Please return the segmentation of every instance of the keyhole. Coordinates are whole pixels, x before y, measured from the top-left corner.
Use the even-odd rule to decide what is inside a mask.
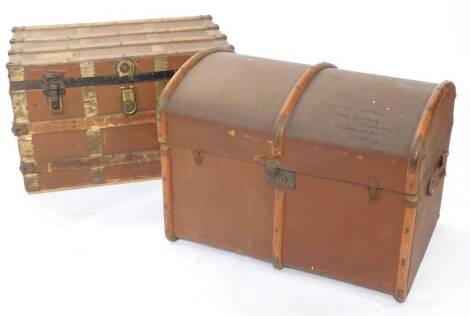
[[[128,63],[124,63],[120,65],[120,70],[122,73],[126,73],[129,72],[130,68],[129,64]]]
[[[288,181],[288,180],[287,176],[283,175],[279,175],[279,176],[278,180],[281,185],[286,185]]]

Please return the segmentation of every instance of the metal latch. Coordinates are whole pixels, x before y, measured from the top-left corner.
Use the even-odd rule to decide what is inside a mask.
[[[290,189],[296,189],[296,175],[294,172],[278,168],[280,161],[276,159],[269,159],[265,160],[266,172],[266,176],[267,182],[271,185],[281,188]]]
[[[65,88],[64,77],[63,73],[56,72],[52,72],[45,75],[44,80],[44,86],[43,93],[47,98],[50,111],[54,114],[63,113],[63,97],[65,94]]]
[[[433,173],[430,179],[427,191],[427,196],[432,196],[436,187],[438,186],[440,182],[446,175],[446,167],[448,155],[448,151],[446,149],[441,155],[439,163],[436,169]]]
[[[133,85],[128,87],[121,87],[121,104],[122,112],[126,115],[132,115],[136,113],[137,111],[137,105],[135,99],[134,89]]]

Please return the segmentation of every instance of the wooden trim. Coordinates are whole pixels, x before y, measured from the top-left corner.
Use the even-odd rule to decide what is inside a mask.
[[[420,201],[419,191],[421,166],[424,160],[424,148],[431,123],[435,113],[444,96],[450,91],[455,92],[455,87],[452,82],[446,81],[436,86],[431,94],[426,104],[415,133],[410,150],[410,155],[408,161],[408,166],[405,190],[406,198],[406,205],[404,209],[403,222],[398,261],[397,274],[394,297],[398,302],[404,302],[409,292],[409,277],[411,256],[413,245],[413,238],[417,213],[417,208]]]
[[[284,133],[290,117],[304,90],[316,75],[322,70],[328,68],[337,68],[333,65],[328,63],[320,63],[305,70],[294,85],[284,102],[273,126],[273,139],[271,151],[271,159],[275,159],[281,163],[284,150]],[[275,187],[274,192],[273,236],[272,243],[272,263],[275,268],[282,269],[283,234],[285,205],[285,190]]]
[[[284,131],[289,120],[290,116],[302,94],[305,89],[314,77],[322,70],[326,68],[336,68],[336,66],[328,63],[320,63],[307,69],[300,77],[297,81],[287,97],[275,121],[273,129],[273,141],[272,154],[275,156],[282,156],[284,144]]]
[[[11,32],[26,31],[44,30],[55,29],[66,29],[70,28],[72,29],[76,28],[109,26],[118,25],[144,24],[163,22],[181,21],[202,20],[209,19],[207,20],[212,20],[212,15],[199,15],[197,16],[180,17],[168,18],[152,19],[134,20],[121,21],[107,22],[85,23],[66,24],[48,25],[31,26],[13,27]]]
[[[130,179],[124,180],[112,178],[110,179],[104,179],[104,181],[100,183],[93,183],[82,185],[76,185],[51,189],[43,189],[27,190],[27,193],[32,195],[37,194],[56,192],[70,190],[95,187],[112,185],[116,185],[130,183],[146,181],[154,180],[161,178],[159,176],[151,177],[145,176],[141,176]],[[26,180],[26,175],[25,178]]]
[[[147,57],[150,55],[144,52],[144,53],[137,52],[130,54],[112,54],[112,53],[92,59],[79,56],[75,56],[70,58],[66,60],[58,60],[56,59],[52,61],[48,59],[42,60],[31,60],[11,61],[7,63],[7,68],[24,67],[36,66],[55,65],[53,66],[68,64],[78,63],[92,61],[98,62],[107,61],[113,61],[120,58],[126,58],[135,59],[143,57]],[[185,50],[183,49],[169,49],[163,50],[154,54],[154,56],[170,56],[191,55],[201,51],[205,48],[197,47],[192,47]],[[214,43],[215,48],[220,49],[233,50],[233,46],[224,41],[223,43],[218,45]],[[207,41],[208,43],[215,42],[220,42],[212,40],[213,41]]]
[[[13,38],[10,41],[11,44],[21,43],[44,42],[52,42],[80,40],[85,40],[92,39],[113,37],[122,36],[145,35],[155,34],[174,33],[188,32],[199,31],[219,30],[221,28],[216,23],[211,26],[189,27],[181,27],[165,28],[161,30],[145,31],[137,31],[115,32],[96,34],[95,35],[91,34],[83,36],[75,36],[71,35],[64,38],[54,38],[54,37],[43,39],[28,39],[26,40]]]
[[[42,173],[49,173],[62,171],[75,170],[90,168],[96,168],[120,165],[135,163],[140,163],[160,161],[160,150],[151,150],[145,151],[124,153],[104,155],[83,157],[81,158],[74,158],[33,162],[23,162],[20,168],[23,174]]]
[[[275,187],[274,196],[274,204],[273,227],[272,254],[273,259],[272,262],[273,266],[278,269],[282,269],[283,265],[282,264],[283,237],[284,225],[284,216],[285,206],[284,208],[285,200],[285,191]]]
[[[144,124],[155,123],[155,111],[143,111],[135,114],[130,117],[123,114],[113,114],[93,117],[69,119],[49,121],[44,121],[32,122],[24,124],[14,124],[12,130],[17,132],[14,135],[19,136],[29,134],[33,135],[36,134],[53,133],[58,132],[69,131],[86,130],[92,127],[101,128],[113,127]]]
[[[404,210],[402,232],[398,261],[397,276],[394,297],[398,302],[404,302],[408,294],[408,280],[411,256],[411,251],[417,211],[416,206],[407,206]],[[407,196],[407,204],[416,205],[417,196]]]
[[[442,99],[448,92],[453,92],[455,95],[455,85],[449,81],[445,81],[436,86],[436,87],[431,94],[426,104],[413,138],[411,148],[410,150],[408,182],[404,192],[407,194],[418,194],[419,178],[419,168],[421,164],[421,160],[424,159],[423,152],[430,126],[435,113]]]
[[[8,51],[8,55],[29,54],[43,54],[50,53],[67,52],[72,51],[72,52],[84,50],[97,49],[103,49],[121,47],[134,47],[155,45],[170,44],[190,43],[194,43],[208,41],[226,40],[227,36],[223,34],[218,35],[211,35],[204,37],[200,37],[177,39],[170,39],[154,41],[133,41],[128,41],[124,43],[120,42],[112,44],[101,45],[79,46],[74,48],[69,45],[65,48],[50,49],[34,50],[24,50],[22,49],[18,50],[12,49]]]
[[[161,155],[162,178],[163,186],[164,219],[165,231],[166,238],[170,241],[176,241],[177,239],[174,229],[173,210],[173,201],[172,184],[171,163],[170,152],[170,148],[167,144],[162,144],[160,149]]]
[[[166,111],[165,111],[170,98],[183,79],[187,74],[196,64],[207,56],[213,53],[220,52],[233,52],[233,47],[228,48],[214,48],[198,52],[187,60],[176,72],[166,86],[161,95],[157,107],[158,136],[160,143],[167,143],[167,138]]]

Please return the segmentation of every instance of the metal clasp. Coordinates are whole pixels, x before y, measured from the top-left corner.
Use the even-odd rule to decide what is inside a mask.
[[[135,99],[134,87],[132,86],[128,86],[130,87],[121,87],[121,108],[123,113],[128,116],[135,114],[137,111],[137,105]]]
[[[264,161],[266,168],[266,179],[269,185],[275,186],[280,188],[289,189],[296,189],[296,176],[295,172],[290,171],[279,168],[280,162],[278,159],[272,158],[273,159],[268,159]]]
[[[44,78],[44,86],[43,93],[47,98],[50,111],[54,114],[63,113],[63,97],[65,94],[65,88],[64,77],[63,73],[54,72],[52,73],[48,73]]]

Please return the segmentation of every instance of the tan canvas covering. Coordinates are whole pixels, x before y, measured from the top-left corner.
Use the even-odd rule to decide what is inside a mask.
[[[241,55],[214,49],[196,54],[184,64],[167,85],[160,100],[157,112],[159,123],[158,128],[162,151],[166,235],[169,240],[186,239],[270,261],[277,269],[286,266],[328,276],[392,294],[399,302],[405,300],[413,282],[438,218],[452,125],[455,88],[451,82],[436,84],[341,70],[326,62],[312,66]]]

